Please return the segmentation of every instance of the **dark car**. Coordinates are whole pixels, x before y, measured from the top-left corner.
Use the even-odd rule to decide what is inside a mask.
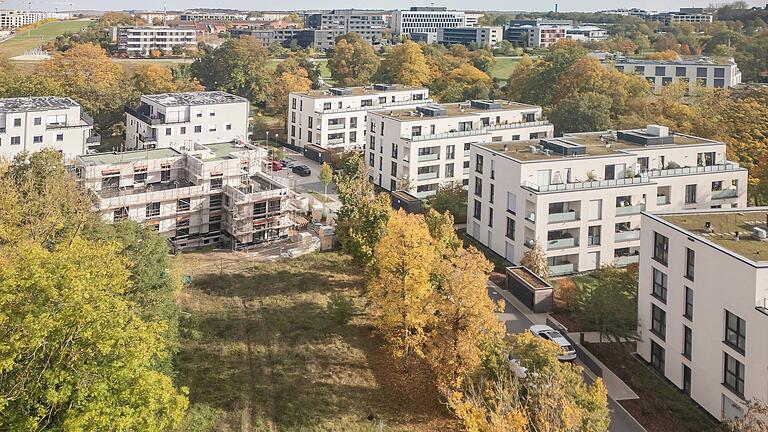
[[[311,172],[310,168],[305,165],[297,165],[299,166],[295,166],[292,168],[292,172],[298,174],[298,175],[303,177],[310,176]]]

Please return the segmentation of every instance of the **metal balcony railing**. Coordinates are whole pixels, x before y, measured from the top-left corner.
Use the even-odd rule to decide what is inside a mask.
[[[547,121],[535,121],[529,122],[504,123],[482,127],[475,129],[460,131],[446,132],[428,135],[410,136],[402,136],[401,138],[405,140],[416,141],[420,141],[451,138],[458,137],[473,136],[486,134],[493,131],[531,127],[540,126],[547,126],[551,124]]]
[[[627,186],[641,184],[650,182],[649,177],[632,177],[632,178],[609,180],[602,180],[574,183],[567,183],[543,185],[525,181],[522,186],[535,192],[554,192],[580,190],[597,188],[616,187]]]

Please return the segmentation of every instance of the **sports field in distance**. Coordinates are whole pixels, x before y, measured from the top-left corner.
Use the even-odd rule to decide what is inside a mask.
[[[13,37],[0,44],[0,56],[10,58],[21,55],[28,50],[38,47],[64,33],[70,31],[75,32],[84,29],[90,22],[90,20],[72,20],[46,23],[35,29],[28,32],[24,32]]]

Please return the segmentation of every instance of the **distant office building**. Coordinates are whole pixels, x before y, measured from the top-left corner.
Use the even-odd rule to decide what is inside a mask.
[[[650,13],[659,13],[656,11],[647,11],[642,9],[636,8],[629,8],[631,9],[623,8],[616,8],[618,9],[613,9],[598,11],[597,13],[601,14],[618,15],[627,16],[631,16],[643,18]]]
[[[702,8],[681,8],[679,12],[650,13],[644,16],[645,21],[656,21],[660,22],[664,25],[670,25],[676,23],[691,23],[695,24],[700,23],[709,23],[713,22],[713,14],[707,12]]]
[[[438,29],[437,41],[442,44],[460,44],[465,45],[488,46],[493,47],[503,39],[503,27],[458,27],[456,28],[444,28]]]
[[[0,30],[11,30],[38,22],[47,19],[58,19],[62,20],[70,18],[70,14],[66,13],[25,11],[13,10],[0,10]]]
[[[697,85],[710,88],[726,88],[735,86],[741,82],[741,73],[736,64],[733,60],[722,61],[706,58],[702,58],[698,60],[654,60],[628,59],[623,57],[615,60],[605,60],[604,64],[609,67],[613,67],[623,72],[636,74],[645,78],[652,86],[656,92],[660,92],[663,87],[670,84],[682,82],[687,83],[693,88]]]
[[[179,19],[183,21],[233,21],[246,20],[247,14],[228,13],[202,12],[196,11],[186,11],[179,14]]]
[[[408,10],[398,10],[393,13],[392,28],[393,34],[398,35],[407,35],[413,33],[427,33],[437,35],[438,29],[445,28],[466,27],[466,21],[465,13],[462,11],[450,11],[443,7],[412,7]]]
[[[605,40],[609,37],[607,30],[593,25],[580,25],[582,26],[577,26],[566,29],[566,38],[579,41],[589,42]]]
[[[484,12],[472,11],[466,11],[464,12],[465,16],[465,22],[466,26],[477,26],[481,17],[485,15],[485,13]]]
[[[32,97],[0,99],[0,158],[11,159],[21,152],[35,152],[48,147],[60,151],[69,165],[76,156],[86,154],[88,150],[100,144],[100,137],[93,132],[93,119],[83,112],[82,107],[70,98],[47,96],[43,97]]]
[[[554,20],[537,19],[533,20],[512,20],[504,30],[504,39],[510,41],[514,45],[519,47],[536,48],[546,48],[566,38],[567,30],[573,28],[573,24],[571,20]]]
[[[176,46],[183,49],[190,48],[196,48],[197,44],[196,31],[191,29],[174,28],[161,26],[127,27],[120,26],[113,29],[113,39],[116,41],[118,50],[132,54],[148,54],[151,50],[172,51]]]
[[[341,30],[343,34],[350,33],[357,33],[367,42],[373,44],[377,44],[381,42],[383,38],[383,33],[387,26],[383,12],[373,12],[350,9],[343,10],[332,10],[327,12],[305,15],[305,28],[321,30]]]
[[[142,19],[148,23],[152,25],[155,21],[159,21],[163,23],[167,23],[168,21],[172,21],[179,20],[180,16],[179,12],[148,11],[147,11],[138,11],[131,14]]]

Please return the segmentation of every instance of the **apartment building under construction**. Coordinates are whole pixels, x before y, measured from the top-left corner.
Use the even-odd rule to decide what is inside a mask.
[[[159,232],[167,236],[173,250],[216,245],[240,249],[268,241],[287,237],[294,227],[291,201],[292,193],[289,188],[263,173],[262,161],[266,160],[266,150],[240,141],[204,145],[195,143],[181,146],[127,152],[84,155],[77,158],[75,169],[78,184],[92,194],[95,208],[106,221],[113,222],[129,219],[152,226]]]

